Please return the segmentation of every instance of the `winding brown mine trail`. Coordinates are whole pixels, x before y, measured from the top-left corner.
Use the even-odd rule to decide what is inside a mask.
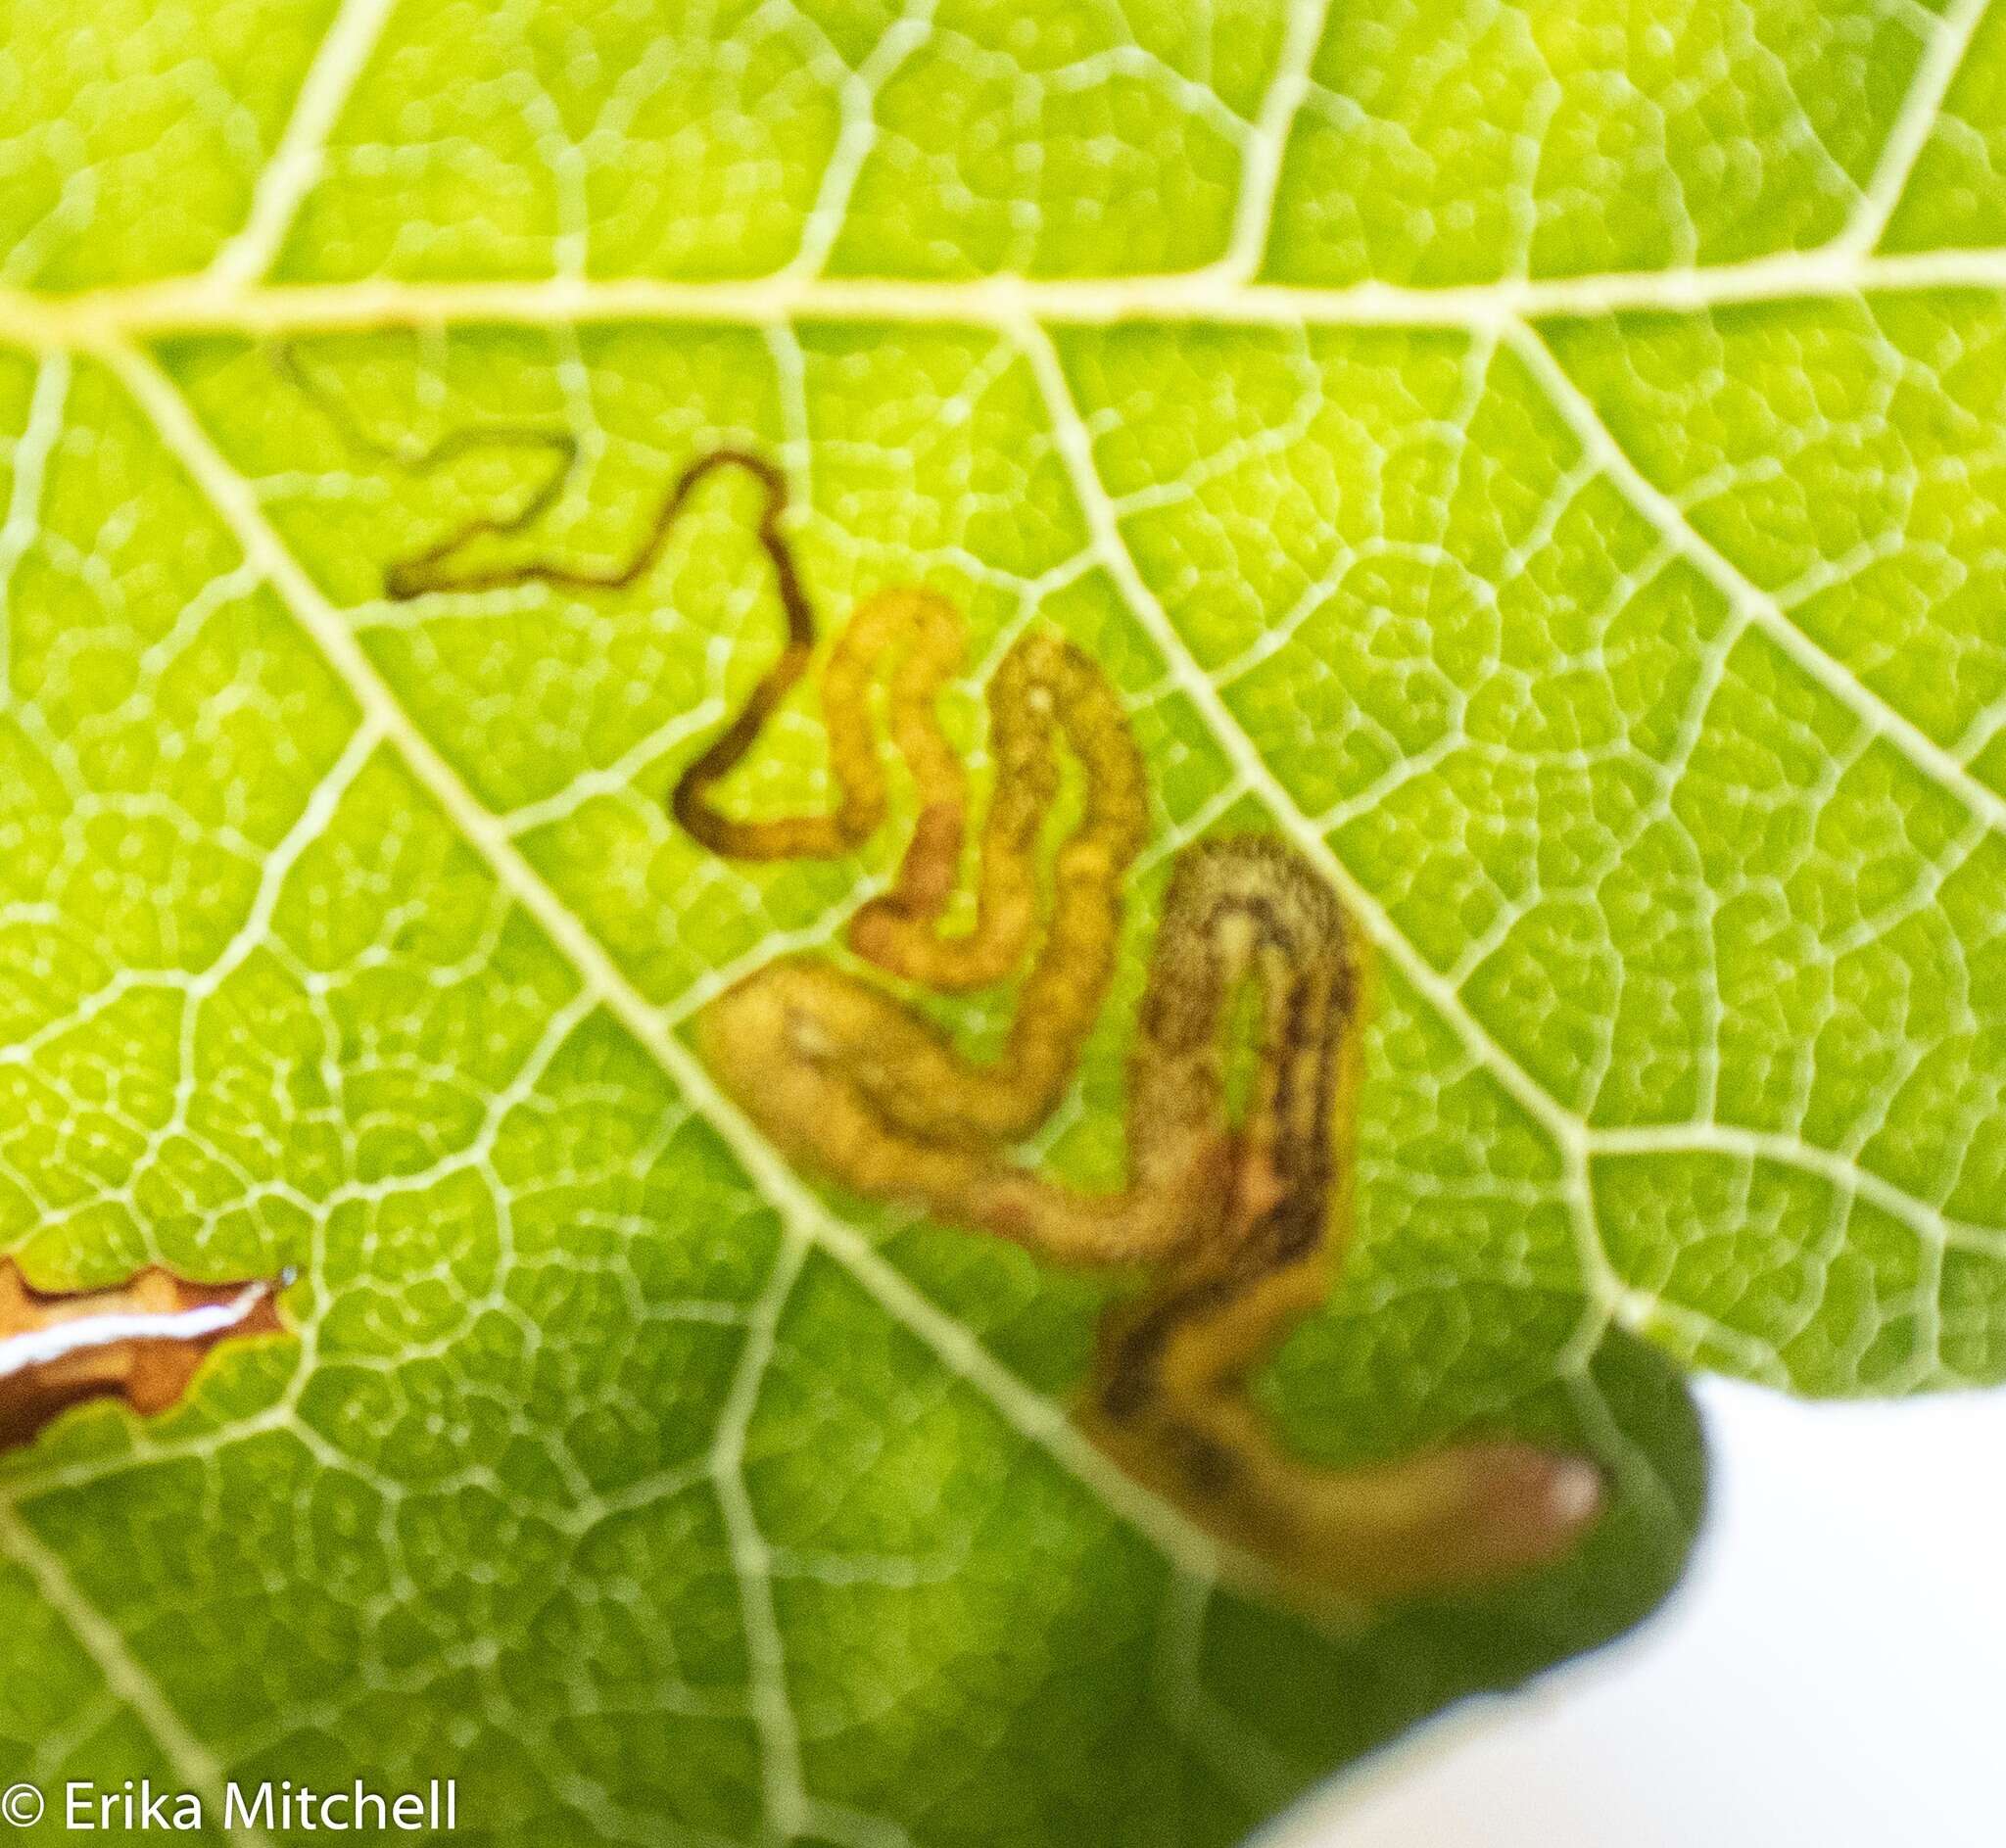
[[[784,956],[743,977],[702,1009],[695,1025],[702,1057],[736,1104],[804,1172],[1010,1240],[1058,1264],[1140,1268],[1145,1287],[1106,1312],[1078,1420],[1110,1456],[1306,1604],[1348,1607],[1482,1586],[1564,1554],[1600,1512],[1603,1485],[1591,1462],[1510,1440],[1469,1442],[1353,1471],[1319,1469],[1284,1448],[1247,1400],[1246,1383],[1295,1324],[1323,1302],[1351,1222],[1352,1152],[1366,977],[1364,949],[1328,881],[1288,843],[1266,833],[1208,839],[1183,848],[1172,867],[1127,1065],[1126,1185],[1087,1195],[1021,1164],[1011,1151],[1048,1118],[1070,1084],[1115,974],[1127,877],[1147,835],[1145,769],[1120,700],[1096,663],[1069,640],[1032,630],[1009,647],[985,690],[993,790],[975,840],[974,927],[950,936],[939,927],[962,876],[970,832],[965,768],[937,723],[936,700],[963,665],[963,625],[947,600],[924,589],[887,588],[862,601],[829,646],[819,687],[836,798],[829,811],[754,820],[725,814],[715,794],[805,674],[818,642],[814,614],[784,532],[786,480],[760,456],[724,449],[693,460],[667,493],[632,559],[599,573],[537,563],[454,574],[450,567],[479,522],[391,570],[394,594],[535,582],[583,591],[624,590],[643,578],[700,484],[720,470],[743,470],[764,490],[757,537],[773,568],[787,628],[780,654],[672,791],[672,814],[710,852],[750,863],[846,854],[884,827],[890,804],[874,691],[884,687],[883,730],[914,783],[919,814],[893,881],[849,919],[848,948],[891,976],[944,993],[1017,980],[1016,1006],[999,1057],[978,1064],[895,992],[821,957]],[[1079,814],[1042,872],[1045,829],[1062,788],[1062,751],[1078,766]],[[1251,1081],[1229,1088],[1234,1019],[1252,1015]]]

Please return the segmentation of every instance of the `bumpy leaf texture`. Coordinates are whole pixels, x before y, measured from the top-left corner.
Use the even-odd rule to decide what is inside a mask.
[[[1901,1393],[2006,1376],[2006,17],[1973,0],[0,0],[0,1242],[40,1289],[107,1287],[151,1264],[215,1282],[298,1270],[283,1336],[222,1343],[172,1410],[78,1406],[0,1464],[0,1779],[459,1778],[462,1832],[482,1841],[1189,1848],[1237,1840],[1300,1789],[1472,1690],[1507,1684],[1633,1624],[1673,1582],[1698,1521],[1704,1472],[1682,1362],[1814,1394]],[[1158,807],[1120,993],[1040,1153],[1082,1182],[1119,1174],[1122,1051],[1169,856],[1208,830],[1277,829],[1324,870],[1377,947],[1355,1253],[1258,1387],[1294,1445],[1331,1461],[1392,1454],[1470,1425],[1563,1438],[1604,1459],[1614,1506],[1578,1556],[1511,1588],[1409,1608],[1341,1635],[1229,1589],[1188,1529],[1105,1463],[1066,1417],[1109,1286],[808,1183],[725,1105],[691,1047],[691,1014],[777,947],[826,944],[891,856],[748,870],[703,855],[663,814],[664,791],[768,659],[779,619],[742,497],[720,490],[634,592],[384,596],[385,565],[534,495],[549,453],[434,446],[495,423],[568,432],[578,460],[534,532],[494,538],[495,554],[616,559],[683,461],[725,440],[774,454],[794,481],[803,565],[826,613],[884,583],[925,582],[963,603],[984,664],[1028,623],[1057,626],[1104,663],[1130,706]],[[733,786],[747,811],[794,808],[827,787],[811,698]],[[979,763],[978,674],[949,715]],[[951,1017],[980,1048],[1000,1023],[981,1006]]]

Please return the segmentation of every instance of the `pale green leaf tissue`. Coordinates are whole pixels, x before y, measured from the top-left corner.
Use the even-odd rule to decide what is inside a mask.
[[[297,1266],[292,1338],[222,1349],[169,1414],[81,1409],[0,1462],[0,1781],[456,1780],[466,1840],[910,1848],[1194,1848],[1239,1841],[1296,1793],[1472,1691],[1507,1685],[1629,1628],[1670,1588],[1702,1516],[1704,1467],[1684,1365],[1817,1395],[1904,1393],[2006,1378],[2006,13],[1910,0],[0,0],[0,1237],[44,1285],[111,1283],[150,1260],[217,1279]],[[1168,1525],[1137,1520],[1062,1415],[1109,1288],[792,1177],[702,1082],[687,1020],[731,974],[831,936],[891,860],[746,870],[704,857],[662,812],[668,783],[768,659],[778,618],[740,495],[718,492],[632,593],[384,597],[384,566],[534,490],[524,452],[407,466],[447,433],[487,422],[570,431],[579,465],[516,555],[613,560],[692,453],[726,439],[781,459],[824,617],[881,584],[924,581],[964,604],[982,663],[1030,621],[1087,644],[1129,700],[1159,807],[1122,990],[1043,1153],[1080,1180],[1119,1172],[1122,1053],[1168,858],[1202,832],[1277,828],[1320,859],[1378,946],[1356,1247],[1335,1293],[1259,1384],[1292,1443],[1329,1460],[1390,1454],[1470,1425],[1565,1439],[1604,1460],[1614,1506],[1580,1556],[1507,1591],[1401,1611],[1340,1636],[1209,1582]],[[792,807],[823,788],[813,700],[800,697],[735,799]],[[976,679],[948,717],[979,746]]]

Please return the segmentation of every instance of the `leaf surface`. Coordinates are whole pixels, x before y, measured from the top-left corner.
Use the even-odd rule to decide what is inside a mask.
[[[223,1343],[171,1411],[79,1407],[0,1464],[0,1775],[218,1789],[221,1778],[461,1783],[461,1817],[486,1839],[967,1848],[1223,1843],[1428,1715],[1618,1635],[1663,1597],[1699,1521],[1704,1468],[1681,1363],[1814,1394],[1901,1393],[2006,1376],[2006,171],[1990,153],[2006,36],[1982,4],[1688,0],[1640,25],[1614,5],[647,3],[58,8],[0,3],[0,1242],[40,1289],[107,1288],[150,1264],[216,1282],[299,1268],[286,1338]],[[702,1002],[782,948],[820,948],[892,866],[892,829],[854,861],[749,869],[707,857],[664,814],[668,786],[770,660],[781,623],[742,493],[720,486],[631,592],[517,589],[390,601],[387,566],[534,498],[550,457],[479,446],[413,467],[457,430],[564,431],[579,456],[548,513],[487,553],[601,566],[628,553],[676,469],[719,442],[759,448],[790,473],[804,572],[828,623],[873,588],[925,582],[966,609],[978,664],[945,716],[982,773],[981,678],[1028,623],[1058,627],[1103,663],[1131,711],[1157,805],[1116,997],[1038,1153],[1082,1184],[1120,1176],[1123,1055],[1170,859],[1207,832],[1275,829],[1324,870],[1377,948],[1354,1246],[1335,1292],[1256,1384],[1291,1444],[1329,1462],[1390,1456],[1472,1426],[1585,1445],[1605,1463],[1614,1506],[1577,1558],[1498,1593],[1412,1607],[1338,1635],[1223,1586],[1193,1531],[1100,1458],[1065,1415],[1116,1280],[1082,1277],[804,1181],[720,1097],[688,1033]],[[815,701],[801,695],[728,793],[748,814],[827,794]],[[974,1049],[997,1043],[1002,1000],[946,1016]]]

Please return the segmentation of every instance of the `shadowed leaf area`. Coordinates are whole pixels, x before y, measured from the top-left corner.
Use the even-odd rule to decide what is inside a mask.
[[[218,1341],[173,1393],[69,1405],[0,1456],[0,1778],[202,1790],[219,1840],[220,1778],[402,1789],[456,1778],[460,1839],[782,1848],[1224,1848],[1324,1778],[1474,1691],[1510,1686],[1639,1623],[1675,1583],[1702,1515],[1705,1467],[1683,1368],[1821,1396],[1995,1384],[2006,1371],[2006,265],[2005,31],[1983,5],[1684,0],[1636,29],[1625,8],[1409,4],[606,4],[0,5],[0,1248],[41,1300],[165,1274],[208,1304],[291,1270],[280,1333]],[[711,802],[740,823],[827,811],[837,796],[820,677],[847,615],[886,590],[932,592],[966,632],[935,711],[975,818],[943,926],[971,928],[977,834],[997,781],[986,690],[1017,648],[1064,641],[1105,679],[1135,744],[1143,808],[1097,1011],[1057,1099],[1010,1158],[1082,1191],[1123,1187],[1128,1068],[1173,872],[1199,843],[1260,834],[1335,892],[1370,958],[1342,1261],[1245,1384],[1250,1415],[1307,1469],[1358,1471],[1475,1438],[1595,1458],[1608,1505],[1577,1549],[1520,1577],[1337,1619],[1257,1589],[1073,1417],[1144,1268],[1068,1268],[795,1158],[706,1062],[697,1017],[783,953],[874,980],[847,920],[896,881],[923,790],[889,750],[884,821],[828,857],[735,858],[677,825],[669,794],[780,660],[790,624],[751,474],[721,470],[647,551],[668,484],[720,449],[771,463],[819,641]],[[1022,977],[955,994],[885,984],[978,1061],[1006,1054]],[[1069,759],[1037,833],[1038,891],[1095,791]]]

